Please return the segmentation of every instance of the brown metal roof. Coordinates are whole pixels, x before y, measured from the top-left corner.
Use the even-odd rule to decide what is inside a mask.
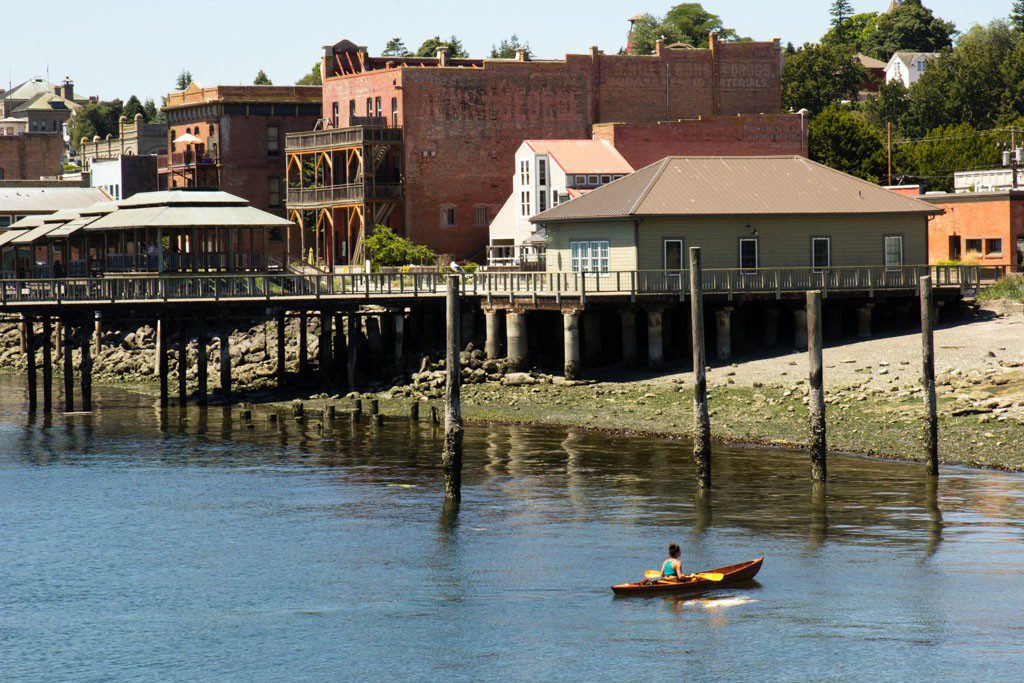
[[[759,157],[668,157],[619,180],[534,216],[531,220],[537,223],[594,219],[676,215],[717,216],[893,214],[933,215],[942,213],[941,209],[922,201],[904,196],[799,156],[763,156]]]

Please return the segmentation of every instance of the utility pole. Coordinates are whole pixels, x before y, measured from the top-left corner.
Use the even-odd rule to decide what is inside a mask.
[[[887,121],[887,143],[888,165],[888,185],[892,187],[892,123]]]

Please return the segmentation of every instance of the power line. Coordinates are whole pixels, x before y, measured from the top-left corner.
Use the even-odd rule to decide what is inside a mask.
[[[987,136],[993,136],[1017,132],[1024,132],[1024,129],[1016,128],[1002,128],[998,129],[992,129],[985,131],[975,131],[971,133],[967,133],[952,135],[917,138],[908,139],[897,141],[893,141],[893,145],[901,145],[925,142],[935,142],[947,140],[967,139],[971,138]]]

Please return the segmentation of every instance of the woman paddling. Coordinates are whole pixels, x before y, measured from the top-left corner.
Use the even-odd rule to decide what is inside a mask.
[[[648,576],[644,579],[643,584],[650,584],[665,580],[674,581],[678,581],[683,578],[682,569],[682,565],[680,560],[681,552],[680,547],[675,543],[670,543],[668,550],[669,557],[663,563],[660,576],[656,575],[655,571],[648,572]]]

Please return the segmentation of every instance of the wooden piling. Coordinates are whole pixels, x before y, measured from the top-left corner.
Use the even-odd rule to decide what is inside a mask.
[[[370,411],[371,415],[375,415],[379,414],[380,410],[379,405],[379,401],[377,398],[369,399]]]
[[[362,412],[362,403],[361,399],[355,399],[352,414],[352,419],[354,422],[358,422],[361,420]]]
[[[419,421],[419,411],[420,407],[419,402],[414,401],[410,407],[410,421],[415,422]]]
[[[295,417],[303,417],[305,411],[304,402],[296,400],[292,404],[292,415]]]
[[[219,343],[220,369],[221,395],[225,404],[230,404],[232,401],[232,375],[230,345],[231,328],[226,320],[222,318],[220,322]]]
[[[61,324],[61,329],[63,337],[63,371],[65,407],[65,412],[69,413],[74,412],[74,373],[72,353],[73,343],[73,327],[67,319],[62,319]]]
[[[51,319],[49,316],[45,316],[42,321],[42,348],[43,352],[42,365],[43,387],[43,403],[44,411],[48,412],[52,410],[53,406],[52,385],[52,373],[53,351],[52,326]]]
[[[436,425],[440,424],[439,412],[436,406],[430,406],[430,419],[432,425]]]
[[[187,402],[187,389],[188,345],[190,333],[187,323],[181,323],[178,327],[178,354],[177,359],[178,381],[178,403],[179,407],[185,407]]]
[[[331,338],[333,323],[333,315],[325,311],[320,311],[320,326],[318,346],[318,368],[322,380],[327,380],[331,361],[331,350],[332,352]]]
[[[168,344],[167,321],[161,317],[156,324],[156,344],[157,366],[156,370],[159,383],[159,405],[163,407],[167,406],[169,402],[168,371]]]
[[[700,247],[690,247],[689,252],[689,270],[691,301],[691,320],[694,382],[694,458],[696,466],[698,486],[706,488],[711,486],[711,436],[708,404],[705,353],[703,286]]]
[[[463,431],[461,415],[460,387],[461,379],[460,356],[460,333],[461,329],[459,287],[459,275],[447,276],[446,307],[446,372],[445,395],[445,436],[442,457],[445,499],[456,501],[461,500],[461,480]]]
[[[34,320],[25,314],[21,314],[20,321],[23,333],[24,347],[27,365],[28,399],[28,408],[30,412],[35,412],[37,408],[37,376],[36,345],[34,329]]]
[[[396,373],[402,373],[404,366],[404,344],[405,314],[403,310],[402,312],[394,313],[392,317],[393,327],[393,360]]]
[[[332,405],[326,405],[324,408],[324,420],[327,421],[334,420],[336,417],[336,406]]]
[[[924,392],[925,414],[926,421],[925,436],[929,475],[938,476],[938,426],[934,360],[933,313],[933,298],[932,281],[929,275],[920,278],[920,293],[922,340],[922,379]]]
[[[345,370],[345,362],[347,357],[347,353],[345,333],[344,316],[339,313],[335,313],[332,358],[332,377],[341,385],[345,385],[346,381],[344,374]]]
[[[277,335],[276,358],[277,387],[280,391],[284,388],[286,380],[286,365],[285,358],[286,336],[286,331],[285,314],[283,310],[276,313]]]
[[[827,448],[826,429],[826,418],[823,383],[822,332],[821,291],[808,291],[806,295],[807,327],[809,371],[809,421],[811,468],[812,480],[816,482],[824,482],[827,478],[826,452]]]
[[[358,386],[358,372],[357,363],[358,359],[357,354],[359,343],[359,315],[351,311],[347,317],[346,325],[347,333],[347,383],[349,390],[357,390]]]
[[[203,407],[208,404],[208,368],[209,362],[208,355],[209,335],[204,331],[197,334],[197,403]]]
[[[87,413],[92,411],[92,345],[92,333],[89,316],[82,320],[80,331],[80,380],[82,400],[82,410]]]

